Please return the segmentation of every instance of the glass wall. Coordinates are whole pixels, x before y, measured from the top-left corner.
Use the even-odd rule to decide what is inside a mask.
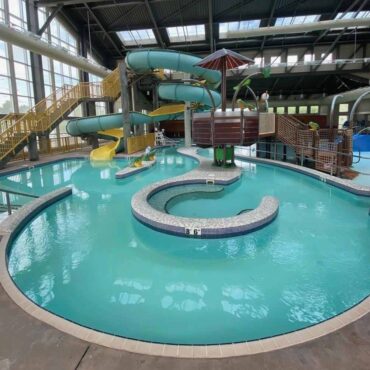
[[[34,94],[32,80],[30,57],[29,51],[19,47],[0,41],[0,113],[5,114],[12,112],[25,112],[34,105]],[[27,29],[27,20],[25,0],[0,0],[0,21],[9,23],[12,27],[20,29]]]
[[[73,86],[79,83],[79,73],[78,69],[67,64],[46,57],[42,57],[45,89],[45,96],[49,96],[52,91],[63,86],[64,85]],[[43,40],[74,55],[78,55],[78,42],[76,37],[70,33],[62,23],[58,19],[54,18],[42,36]],[[38,8],[39,25],[44,24],[49,14],[48,10],[44,8]]]
[[[96,101],[95,106],[96,115],[105,115],[107,112],[106,107],[106,103],[104,102],[97,102]],[[95,75],[89,73],[89,82],[98,83],[102,81],[102,78]],[[93,62],[94,63],[98,64],[97,60],[89,53],[87,53],[87,59]]]
[[[6,114],[10,112],[14,112],[15,110],[14,105],[15,107],[14,101],[12,95],[12,88],[10,76],[10,66],[8,48],[8,44],[4,43],[5,42],[0,41],[0,114]]]

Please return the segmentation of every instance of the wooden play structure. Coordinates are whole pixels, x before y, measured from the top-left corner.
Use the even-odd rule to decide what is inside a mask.
[[[236,109],[238,110],[225,112],[219,111],[204,113],[194,113],[192,127],[194,143],[202,147],[215,147],[215,163],[219,162],[216,157],[221,155],[216,151],[221,148],[226,158],[233,159],[233,154],[228,154],[228,148],[234,146],[248,146],[264,139],[278,141],[294,150],[298,162],[302,165],[308,162],[313,163],[314,169],[334,175],[339,175],[341,168],[351,167],[352,161],[352,137],[353,133],[352,129],[321,128],[314,130],[293,115],[276,115],[272,113],[264,113],[252,112]]]
[[[314,168],[320,171],[336,175],[340,167],[349,167],[352,163],[352,139],[353,131],[350,129],[345,129],[329,128],[314,130],[310,129],[308,125],[303,123],[295,117],[290,115],[276,115],[276,131],[275,136],[277,140],[292,147],[295,151],[302,165],[305,160],[314,162]]]

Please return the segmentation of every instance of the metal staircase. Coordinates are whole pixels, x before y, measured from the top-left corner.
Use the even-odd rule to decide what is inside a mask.
[[[165,136],[163,132],[157,130],[155,133],[155,146],[176,146],[178,142]]]
[[[32,136],[47,134],[54,130],[81,102],[92,101],[113,101],[117,99],[120,94],[120,88],[119,71],[117,68],[99,83],[80,83],[72,87],[66,85],[55,91],[49,96],[41,101],[24,114],[9,114],[0,120],[0,169],[30,142]]]

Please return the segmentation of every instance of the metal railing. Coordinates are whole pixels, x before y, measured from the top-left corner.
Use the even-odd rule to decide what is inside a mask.
[[[118,68],[99,83],[80,83],[74,86],[65,85],[59,89],[55,90],[52,94],[38,103],[23,115],[15,120],[0,133],[0,159],[4,158],[11,153],[15,154],[16,147],[26,140],[32,132],[47,132],[51,130],[56,122],[61,119],[72,110],[77,107],[80,102],[86,99],[112,99],[117,98],[120,92],[119,73]]]
[[[82,150],[83,149],[89,147],[88,142],[83,140],[79,137],[73,137],[66,134],[59,135],[50,135],[48,139],[46,139],[46,145],[41,144],[39,139],[37,139],[39,153],[43,155],[48,155],[63,154]],[[13,157],[11,161],[26,160],[28,159],[28,150],[26,146],[25,148],[14,157]]]
[[[10,198],[10,194],[23,196],[33,198],[39,198],[39,196],[31,194],[18,191],[8,190],[10,189],[5,189],[0,187],[0,192],[5,193],[6,205],[8,215],[11,215],[12,213],[12,206]]]

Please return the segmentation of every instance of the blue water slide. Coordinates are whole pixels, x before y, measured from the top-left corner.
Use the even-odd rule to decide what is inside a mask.
[[[126,65],[137,73],[142,73],[150,71],[153,69],[169,69],[189,73],[205,80],[208,85],[214,88],[220,83],[221,75],[219,71],[211,70],[196,66],[194,65],[202,59],[189,54],[165,50],[137,50],[128,53],[126,59]],[[207,108],[212,106],[211,98],[204,87],[187,84],[177,83],[160,83],[158,90],[159,96],[163,99],[171,101],[188,101],[202,104]],[[123,127],[122,114],[116,114],[93,117],[80,118],[69,121],[67,125],[67,131],[70,135],[74,136]],[[148,115],[137,112],[130,112],[130,121],[133,125],[157,122],[164,120],[168,120],[178,118],[181,114],[176,114]],[[209,90],[217,107],[221,104],[221,96],[217,91]]]
[[[365,128],[358,133],[354,135],[353,136],[353,151],[356,152],[370,152],[370,128]]]

